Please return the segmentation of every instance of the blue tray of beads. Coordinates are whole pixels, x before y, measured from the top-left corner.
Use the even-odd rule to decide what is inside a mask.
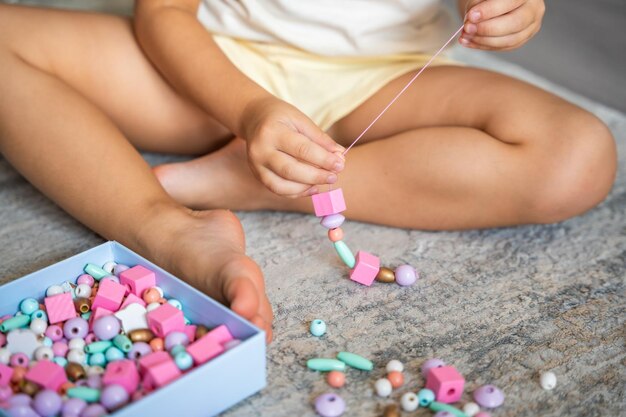
[[[165,294],[176,298],[182,303],[185,317],[195,324],[201,324],[211,328],[224,324],[235,338],[242,340],[240,344],[203,364],[190,370],[173,382],[110,414],[116,417],[133,417],[138,415],[201,417],[216,415],[263,388],[266,384],[265,333],[216,301],[117,242],[108,242],[11,282],[0,287],[0,316],[17,312],[21,300],[27,297],[43,299],[47,288],[67,280],[73,280],[83,273],[83,268],[89,263],[101,265],[110,261],[132,266],[140,265],[155,272],[157,284]],[[0,409],[0,416],[7,416],[7,412]]]

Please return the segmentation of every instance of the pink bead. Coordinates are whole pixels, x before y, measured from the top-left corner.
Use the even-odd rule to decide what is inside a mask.
[[[0,348],[5,346],[6,344],[6,335],[4,333],[0,333]]]
[[[146,372],[148,368],[158,363],[168,360],[170,357],[169,353],[164,351],[156,351],[141,357],[138,361],[139,371],[142,375]]]
[[[208,332],[205,336],[210,338],[214,341],[219,344],[224,344],[234,339],[234,338],[226,326],[227,325],[221,325]]]
[[[350,279],[366,286],[370,286],[375,279],[380,269],[380,261],[378,257],[367,252],[362,251],[358,251],[356,257],[355,266],[350,272]]]
[[[42,360],[37,362],[34,366],[29,369],[25,376],[25,379],[52,390],[57,391],[61,385],[67,382],[66,374],[64,368],[48,360]]]
[[[150,386],[161,387],[173,381],[181,376],[181,372],[169,355],[167,359],[151,366],[147,369],[145,378]]]
[[[453,403],[459,401],[463,393],[465,380],[461,374],[452,366],[445,366],[432,368],[428,373],[426,383],[426,387],[434,392],[436,400],[443,403]]]
[[[50,325],[46,330],[44,334],[54,342],[60,341],[63,337],[64,333],[62,328],[58,325]]]
[[[30,361],[28,356],[25,354],[21,352],[17,353],[14,353],[10,358],[10,365],[13,367],[28,367]]]
[[[184,331],[186,334],[190,343],[194,342],[195,338],[195,334],[197,326],[195,325],[186,325]]]
[[[0,387],[3,387],[8,386],[10,382],[14,372],[13,368],[2,363],[0,363]]]
[[[97,339],[94,333],[90,333],[83,339],[85,340],[85,344],[89,344],[95,342]]]
[[[111,280],[101,280],[95,297],[91,306],[92,310],[102,307],[111,311],[116,311],[119,309],[126,292],[126,287]]]
[[[344,231],[340,228],[336,228],[328,230],[328,237],[332,242],[336,242],[342,240],[344,236]]]
[[[120,307],[120,310],[122,310],[128,306],[129,305],[134,303],[139,304],[143,307],[147,306],[146,305],[146,302],[141,298],[132,293],[129,293]]]
[[[156,286],[156,282],[155,273],[140,265],[136,266],[122,272],[119,276],[121,284],[127,286],[132,294],[141,297],[145,290]]]
[[[491,417],[491,415],[489,413],[482,411],[478,413],[473,417]]]
[[[86,274],[81,274],[78,278],[76,282],[77,285],[84,284],[88,285],[92,288],[94,286],[95,282],[94,278],[90,275]]]
[[[185,323],[183,313],[175,307],[168,303],[166,303],[151,311],[146,316],[149,327],[157,337],[165,338],[170,332],[175,331],[184,332]]]
[[[139,384],[139,374],[134,361],[130,360],[118,360],[120,361],[110,362],[107,366],[102,381],[105,385],[116,384],[120,385],[130,394],[136,391]]]
[[[89,318],[89,323],[91,329],[92,327],[94,322],[98,319],[105,316],[113,314],[113,311],[107,309],[103,307],[98,307],[94,309],[92,307],[92,313]]]
[[[209,332],[208,333],[188,346],[187,351],[192,357],[195,364],[199,365],[204,363],[224,352],[225,349],[222,344],[217,341],[215,337],[211,337]]]
[[[71,293],[61,293],[44,299],[44,303],[45,305],[49,323],[54,324],[76,317],[77,315]]]
[[[69,349],[67,343],[66,343],[60,341],[53,343],[52,348],[53,352],[56,357],[65,357]]]
[[[315,214],[317,217],[321,217],[339,213],[346,210],[346,206],[341,188],[339,188],[334,190],[313,195],[312,198]]]

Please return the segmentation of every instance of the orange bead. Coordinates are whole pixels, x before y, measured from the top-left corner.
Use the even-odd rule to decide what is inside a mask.
[[[327,374],[327,382],[331,387],[338,388],[342,387],[345,383],[345,374],[339,371],[332,371]]]
[[[163,304],[167,303],[167,299],[166,299],[162,297],[158,299],[158,303],[162,305]]]
[[[13,368],[13,373],[11,377],[11,381],[15,383],[19,383],[24,377],[27,371],[27,368],[20,366],[16,366],[14,367]]]
[[[71,382],[67,381],[68,382],[64,382],[58,389],[59,394],[64,395],[66,394],[68,389],[75,387],[75,384]]]
[[[153,351],[163,351],[164,349],[164,340],[161,338],[155,338],[151,340],[150,340],[149,344],[151,347]]]
[[[400,372],[396,371],[392,371],[387,374],[387,378],[391,383],[391,384],[394,389],[398,388],[403,385],[404,381],[403,374]]]
[[[328,231],[328,235],[329,239],[333,242],[336,242],[342,240],[344,236],[344,233],[342,229],[338,227],[339,228],[329,229]]]
[[[157,289],[153,288],[151,288],[146,290],[143,294],[143,300],[148,304],[155,302],[157,302],[161,297],[161,296]]]

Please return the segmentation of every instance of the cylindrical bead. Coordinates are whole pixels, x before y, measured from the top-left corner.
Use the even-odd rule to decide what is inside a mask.
[[[446,411],[452,414],[456,417],[467,417],[467,415],[462,411],[448,404],[442,403],[436,401],[432,401],[429,405],[430,410],[435,412],[442,411]]]
[[[128,335],[129,339],[133,342],[148,342],[152,340],[155,336],[153,332],[149,329],[135,329],[137,330],[132,330]]]
[[[372,362],[364,357],[350,352],[339,352],[337,355],[337,359],[354,368],[367,371],[371,371],[374,366]]]
[[[356,261],[354,255],[348,247],[342,240],[333,243],[336,251],[340,258],[349,268],[354,268]]]
[[[89,403],[97,402],[100,398],[100,390],[95,389],[87,387],[74,387],[69,389],[68,388],[66,395],[70,398],[79,398]]]
[[[84,273],[85,272],[93,277],[98,281],[104,277],[110,275],[108,272],[96,265],[92,264],[87,264],[84,269]]]
[[[86,345],[84,349],[86,353],[91,354],[104,352],[107,349],[112,346],[112,342],[108,340],[104,340],[100,341],[94,342],[93,343]]]
[[[31,317],[25,314],[20,315],[12,317],[8,319],[3,321],[0,325],[0,331],[6,333],[11,330],[28,326],[30,322]]]
[[[333,371],[331,370],[344,371],[346,368],[346,364],[339,360],[327,358],[314,358],[307,361],[307,367],[312,370],[319,371]]]
[[[75,299],[74,300],[75,309],[81,314],[83,314],[89,312],[91,308],[91,303],[89,299],[89,298],[80,297]]]
[[[132,348],[132,342],[129,338],[129,337],[125,335],[119,334],[113,339],[113,344],[123,352],[126,353]]]

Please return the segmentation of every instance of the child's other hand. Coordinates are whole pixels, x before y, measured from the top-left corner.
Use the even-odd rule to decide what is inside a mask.
[[[273,98],[260,100],[250,103],[244,112],[242,131],[247,142],[248,161],[257,178],[271,191],[282,196],[294,198],[313,194],[318,191],[318,186],[332,184],[337,181],[337,175],[344,167],[344,160],[341,154],[345,149],[335,142],[306,116],[292,106],[278,99]]]
[[[545,9],[544,0],[468,0],[466,8],[465,23],[463,33],[460,39],[460,43],[465,46],[478,49],[503,51],[518,48],[524,44],[540,30]]]

